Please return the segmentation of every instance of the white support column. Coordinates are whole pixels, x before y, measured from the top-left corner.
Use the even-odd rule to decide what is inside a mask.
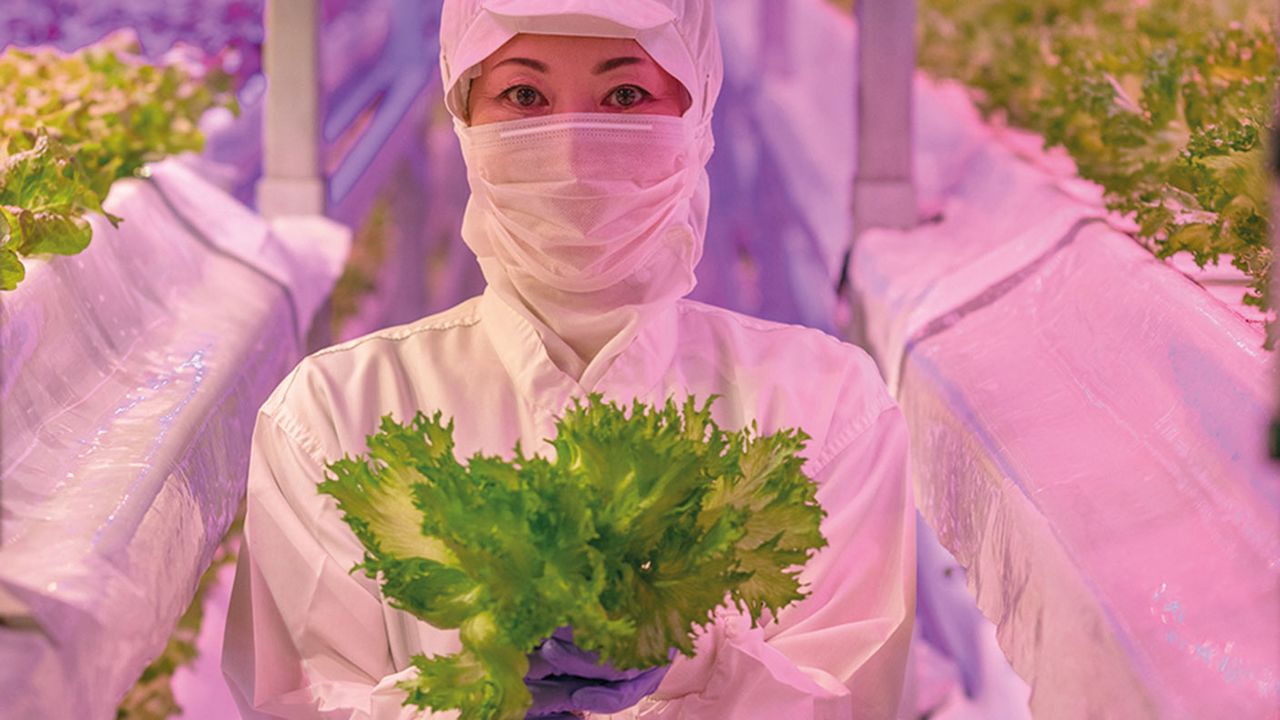
[[[268,82],[264,119],[263,176],[257,187],[258,210],[267,220],[286,215],[319,215],[325,212],[326,185],[320,157],[320,134],[322,125],[318,43],[321,12],[319,0],[268,0],[265,13],[264,68]]]
[[[913,80],[915,68],[915,0],[858,0],[855,4],[857,27],[856,86],[857,117],[856,168],[853,205],[855,238],[864,229],[875,227],[908,228],[917,224],[917,211],[913,177]]]

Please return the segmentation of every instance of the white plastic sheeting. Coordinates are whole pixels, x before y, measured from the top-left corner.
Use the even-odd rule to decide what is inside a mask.
[[[118,230],[94,216],[95,241],[81,255],[31,263],[27,280],[0,305],[0,345],[4,346],[0,410],[0,693],[5,717],[108,718],[146,664],[161,651],[240,502],[251,427],[260,403],[300,355],[306,326],[336,277],[351,242],[347,230],[323,220],[295,218],[274,228],[172,159],[153,166],[151,179],[117,182],[105,207],[125,219]]]
[[[942,171],[941,221],[909,232],[873,231],[860,238],[851,263],[853,284],[862,301],[866,331],[912,427],[912,460],[920,507],[944,544],[967,569],[981,609],[998,624],[1000,642],[1032,689],[1031,707],[1037,717],[1178,718],[1280,716],[1280,474],[1266,457],[1265,438],[1274,358],[1262,349],[1262,331],[1135,243],[1099,205],[1096,190],[1070,177],[1069,162],[1038,153],[1023,140],[974,123],[950,131],[965,154],[925,141],[917,151]],[[956,99],[922,79],[926,102],[951,103]]]

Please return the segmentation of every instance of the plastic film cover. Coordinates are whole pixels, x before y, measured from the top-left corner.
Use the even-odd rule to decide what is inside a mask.
[[[164,645],[242,497],[250,434],[258,406],[300,355],[299,330],[305,310],[333,284],[325,262],[298,253],[302,239],[283,240],[225,194],[169,160],[154,167],[152,179],[117,182],[105,207],[125,220],[117,230],[94,216],[94,241],[82,255],[31,264],[27,280],[0,305],[0,344],[4,345],[0,437],[0,597],[0,702],[7,716],[109,718],[117,701]],[[345,240],[331,228],[313,227],[315,245],[331,252]]]
[[[1265,455],[1264,435],[1274,358],[1262,349],[1262,331],[1118,231],[1126,222],[1105,214],[1093,191],[1069,175],[1061,160],[1038,152],[1018,133],[986,129],[987,139],[966,157],[959,177],[946,194],[941,221],[906,232],[872,231],[860,238],[850,267],[873,348],[904,409],[912,432],[912,465],[921,511],[965,568],[984,613],[996,622],[1002,647],[1033,688],[1031,706],[1036,717],[1280,717],[1280,477]]]
[[[999,622],[1002,640],[1014,663],[1033,683],[1032,708],[1039,717],[1276,717],[1280,703],[1280,478],[1266,456],[1264,441],[1273,357],[1260,349],[1260,332],[1122,235],[1095,225],[995,297],[982,298],[914,340],[908,351],[899,396],[913,422],[913,459],[921,505],[945,543],[969,569],[982,608]]]

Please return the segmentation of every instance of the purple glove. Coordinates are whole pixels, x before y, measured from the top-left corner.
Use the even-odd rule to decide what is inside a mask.
[[[669,664],[647,669],[618,670],[608,664],[600,664],[598,653],[584,651],[572,643],[572,628],[562,626],[529,655],[530,669],[524,681],[534,698],[527,719],[548,720],[581,717],[581,712],[614,713],[629,707],[656,690],[669,668]]]

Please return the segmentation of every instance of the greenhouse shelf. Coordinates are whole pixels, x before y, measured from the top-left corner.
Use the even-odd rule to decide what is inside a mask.
[[[1263,348],[1263,330],[1134,241],[1124,220],[1106,214],[1096,190],[1072,177],[1062,158],[1044,154],[1004,131],[983,125],[954,89],[919,78],[918,89],[925,103],[953,105],[947,136],[922,137],[916,166],[943,167],[952,180],[938,200],[939,218],[910,231],[871,230],[860,237],[850,263],[851,281],[861,306],[863,331],[909,421],[918,505],[944,545],[966,569],[980,607],[997,625],[1001,646],[1032,689],[1031,710],[1035,717],[1118,717],[1131,718],[1278,717],[1280,684],[1280,474],[1265,453],[1275,357]]]
[[[104,206],[125,221],[116,229],[94,216],[94,241],[81,255],[30,264],[27,280],[0,305],[0,343],[5,347],[0,404],[0,470],[5,480],[0,502],[0,695],[20,702],[5,709],[13,717],[114,718],[116,703],[165,644],[240,502],[250,434],[259,404],[301,355],[307,326],[336,278],[350,245],[349,230],[320,218],[289,218],[270,225],[195,172],[200,161],[177,157],[148,167],[150,178],[117,182]]]

